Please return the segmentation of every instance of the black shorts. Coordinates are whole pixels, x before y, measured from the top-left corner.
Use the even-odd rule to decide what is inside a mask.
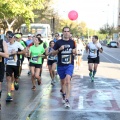
[[[0,82],[3,82],[4,76],[4,70],[5,66],[4,63],[0,63]]]
[[[29,66],[32,67],[38,68],[42,68],[42,64],[37,64],[30,62]]]
[[[12,78],[12,73],[14,73],[14,77],[17,79],[19,76],[19,68],[20,66],[7,65],[6,66],[6,76],[11,76]]]
[[[97,58],[88,58],[88,63],[94,63],[99,64],[100,62],[100,61],[99,57],[95,57]]]
[[[57,63],[57,60],[48,60],[47,63],[47,65],[52,65],[53,63]]]
[[[82,56],[82,54],[77,54],[77,56]]]
[[[30,57],[27,57],[28,61],[30,60]]]

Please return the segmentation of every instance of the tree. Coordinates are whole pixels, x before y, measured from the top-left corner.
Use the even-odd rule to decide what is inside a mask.
[[[8,28],[8,29],[12,29],[11,28],[19,16],[23,18],[26,24],[29,25],[32,20],[33,23],[34,19],[35,15],[34,16],[33,10],[42,9],[44,9],[43,4],[45,0],[3,0],[5,1],[1,0],[0,1],[0,19],[4,20],[5,21],[6,21]],[[13,20],[9,23],[9,19]]]
[[[101,28],[100,29],[99,33],[101,34],[105,34],[109,36],[109,37],[113,37],[112,36],[115,30],[114,26],[111,26],[107,24],[106,24]]]

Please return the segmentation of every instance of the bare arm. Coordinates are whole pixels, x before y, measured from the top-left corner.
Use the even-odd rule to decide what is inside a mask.
[[[3,46],[4,52],[0,52],[0,56],[5,57],[3,58],[8,58],[9,57],[7,44],[5,43],[7,42],[3,41]]]
[[[87,53],[89,49],[88,45],[86,45],[86,53]]]
[[[26,50],[24,48],[24,50],[17,52],[17,54],[25,54]]]

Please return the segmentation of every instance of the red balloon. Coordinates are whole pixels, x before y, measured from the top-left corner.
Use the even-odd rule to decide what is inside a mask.
[[[72,20],[76,20],[78,17],[78,13],[74,10],[73,10],[69,12],[68,15],[69,19]]]

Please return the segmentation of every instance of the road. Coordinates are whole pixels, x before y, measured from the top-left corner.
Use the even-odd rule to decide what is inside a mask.
[[[28,119],[33,120],[120,120],[120,99],[119,101],[120,96],[119,91],[120,93],[120,48],[111,48],[103,47],[104,51],[101,55],[100,53],[101,62],[99,65],[97,73],[94,82],[91,82],[89,77],[88,76],[89,72],[87,66],[87,54],[85,53],[83,57],[83,61],[80,70],[75,69],[73,77],[71,83],[72,87],[71,88],[71,95],[70,100],[71,108],[69,109],[65,109],[64,106],[61,101],[61,95],[59,91],[60,89],[60,83],[58,77],[55,84],[55,86],[51,86],[50,83],[50,79],[47,68],[46,68],[44,63],[44,69],[42,77],[42,84],[40,87],[38,86],[36,91],[35,92],[31,91],[31,84],[30,77],[26,75],[27,71],[27,65],[25,62],[20,82],[20,87],[19,91],[15,91],[12,93],[14,99],[12,103],[6,104],[5,100],[6,96],[6,80],[4,80],[3,86],[2,103],[1,120],[24,120]]]

